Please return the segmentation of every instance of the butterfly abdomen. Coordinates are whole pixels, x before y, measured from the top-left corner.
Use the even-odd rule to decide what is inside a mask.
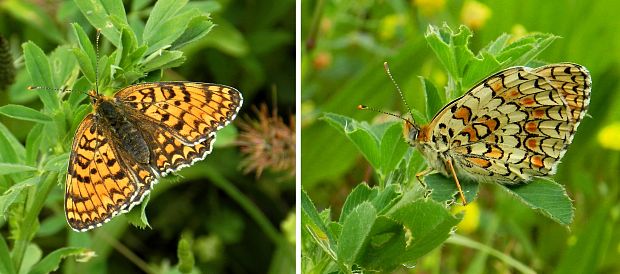
[[[149,163],[150,153],[147,143],[140,131],[126,116],[121,109],[115,106],[114,103],[108,100],[101,100],[96,108],[97,115],[105,121],[114,137],[121,147],[133,157],[137,162],[147,164]]]

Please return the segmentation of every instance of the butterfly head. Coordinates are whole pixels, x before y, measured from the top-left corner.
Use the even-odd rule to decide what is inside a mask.
[[[415,143],[417,139],[420,132],[420,129],[416,124],[409,120],[403,118],[404,122],[403,123],[403,135],[406,141],[411,145],[415,145]]]

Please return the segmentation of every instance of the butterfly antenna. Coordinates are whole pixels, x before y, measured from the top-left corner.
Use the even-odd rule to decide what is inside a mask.
[[[358,105],[357,108],[359,110],[368,110],[380,113],[391,116],[395,117],[404,121],[412,125],[414,125],[411,121],[399,115],[380,110],[376,108],[364,105]]]
[[[398,92],[407,109],[410,114],[412,119],[414,118],[412,111],[405,98],[400,88],[395,80],[392,75],[387,62],[384,62],[384,68],[391,81],[392,81]],[[409,122],[413,125],[413,123],[407,119],[401,118]]]
[[[71,92],[72,91],[71,89],[59,88],[54,88],[38,86],[27,86],[28,90],[42,90],[55,91],[64,92],[62,91],[67,91]]]
[[[96,36],[96,65],[95,69],[96,75],[96,79],[95,77],[96,82],[95,91],[97,95],[99,94],[98,91],[98,86],[99,88],[98,82],[99,76],[98,78],[99,56],[99,41],[101,30],[99,29],[97,29]]]
[[[67,91],[69,92],[73,92],[73,90],[64,88],[54,88],[38,86],[27,86],[28,90],[41,90],[56,91],[63,92]],[[90,97],[93,97],[93,95],[92,95],[87,92],[82,91],[78,91]]]

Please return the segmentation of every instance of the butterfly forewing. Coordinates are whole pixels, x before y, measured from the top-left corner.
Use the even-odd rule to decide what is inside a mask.
[[[76,133],[72,148],[66,181],[65,210],[68,223],[74,230],[84,231],[95,227],[108,220],[129,206],[130,202],[135,196],[138,187],[136,181],[131,178],[127,169],[120,160],[114,145],[95,121],[94,114],[89,114],[81,123]]]
[[[236,89],[222,85],[186,82],[159,82],[134,85],[119,91],[114,97],[130,106],[148,119],[155,122],[168,129],[170,133],[186,143],[191,144],[201,142],[234,119],[242,103],[242,97]]]
[[[445,151],[454,160],[457,171],[484,180],[493,180],[505,183],[511,183],[527,180],[533,176],[551,175],[571,142],[577,127],[587,110],[591,87],[590,75],[582,66],[568,63],[560,63],[533,69],[525,67],[514,67],[499,72],[485,79],[461,97],[444,107],[422,131],[418,138],[423,147],[431,147],[427,151]],[[436,163],[435,168],[443,165]]]

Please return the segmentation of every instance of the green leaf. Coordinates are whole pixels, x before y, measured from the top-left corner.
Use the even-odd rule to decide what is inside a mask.
[[[25,149],[20,142],[11,132],[4,124],[0,123],[0,151],[3,151],[0,154],[0,159],[2,162],[15,163],[19,161],[21,157],[25,154]]]
[[[354,209],[352,211],[344,221],[342,224],[342,231],[340,235],[337,250],[338,260],[349,267],[351,267],[368,241],[367,238],[372,228],[377,217],[376,209],[368,202],[363,202]]]
[[[86,53],[82,49],[78,48],[73,48],[72,51],[79,65],[81,71],[85,78],[91,83],[95,83],[96,81],[96,75],[93,63],[91,61]]]
[[[91,40],[83,29],[80,25],[76,23],[72,23],[73,31],[75,36],[76,36],[79,47],[83,52],[87,59],[92,61],[89,62],[92,69],[95,65],[96,55],[96,51],[94,46],[91,41]],[[94,77],[94,70],[93,75]]]
[[[496,39],[485,46],[481,51],[485,51],[494,56],[496,56],[502,52],[507,44],[511,37],[512,36],[505,33],[503,33]]]
[[[369,244],[359,258],[358,263],[365,268],[382,272],[388,272],[401,265],[413,262],[437,247],[443,243],[459,220],[451,215],[442,205],[431,200],[412,200],[405,197],[382,218],[378,218],[369,236]]]
[[[24,59],[26,67],[32,81],[35,86],[51,88],[57,87],[53,79],[51,66],[46,55],[37,45],[30,41],[22,45],[24,53]],[[55,110],[59,108],[59,101],[57,98],[57,93],[46,90],[37,90],[37,92],[44,105],[51,110]]]
[[[208,36],[204,38],[203,43],[210,45],[223,52],[232,56],[239,57],[247,55],[250,50],[250,45],[246,40],[242,32],[229,22],[225,21],[217,21],[217,27],[212,29]]]
[[[21,262],[20,268],[20,272],[25,271],[23,270],[30,272],[30,271],[35,264],[40,261],[42,256],[42,252],[41,248],[37,245],[33,243],[29,243],[25,251],[23,259]],[[24,229],[26,228],[21,228]]]
[[[87,93],[92,86],[88,79],[85,77],[80,77],[74,84],[71,92],[67,101],[71,110],[73,110],[79,106],[84,100],[84,99],[88,98]]]
[[[447,177],[439,173],[435,173],[424,177],[424,181],[427,187],[430,191],[431,197],[434,201],[445,203],[452,203],[457,198],[461,198],[458,194],[458,189],[454,180],[452,177]],[[476,182],[468,178],[462,177],[458,177],[464,196],[468,203],[473,202],[477,195],[479,190],[479,183]]]
[[[106,1],[101,1],[101,3],[105,8],[105,9],[109,15],[114,17],[120,20],[122,23],[127,24],[127,22],[126,13],[124,8],[123,1],[119,0],[104,0]]]
[[[131,224],[141,229],[145,229],[147,227],[151,227],[146,216],[145,210],[148,203],[150,199],[150,195],[146,195],[143,199],[139,206],[136,206],[130,211],[124,215]]]
[[[381,166],[381,156],[379,148],[379,143],[378,139],[369,128],[368,124],[364,122],[360,123],[348,117],[331,113],[325,113],[321,119],[325,120],[328,124],[337,129],[344,132],[345,136],[350,139],[373,167],[375,170],[379,170]]]
[[[13,274],[17,273],[15,267],[11,258],[11,255],[8,247],[4,239],[4,237],[0,237],[0,272],[2,273]]]
[[[46,149],[42,148],[41,147],[42,133],[44,125],[40,124],[36,124],[30,131],[27,136],[26,141],[26,164],[31,165],[36,165],[37,159],[38,161],[39,151]]]
[[[499,56],[497,57],[500,61],[504,59],[510,59],[505,66],[526,65],[531,61],[554,41],[560,37],[552,34],[547,34],[537,33],[539,34],[534,34],[523,37],[507,46]]]
[[[371,188],[365,183],[361,183],[356,187],[353,190],[347,197],[341,211],[339,222],[343,222],[352,210],[364,202],[370,202],[379,213],[390,208],[389,206],[399,199],[400,199],[399,186],[397,185],[389,185],[384,188],[375,187]]]
[[[121,34],[121,45],[117,48],[117,52],[119,52],[116,57],[115,64],[120,67],[125,68],[137,60],[133,60],[129,58],[130,54],[134,52],[138,48],[138,43],[137,39],[135,35],[131,30],[127,28],[123,28]]]
[[[462,85],[464,89],[469,89],[474,88],[475,84],[479,83],[496,71],[501,68],[501,64],[495,59],[495,57],[486,52],[482,51],[481,54],[482,58],[473,58],[468,65],[467,68],[463,74]],[[465,92],[465,90],[462,91]]]
[[[212,1],[190,1],[192,2],[188,2],[182,10],[197,9],[201,11],[203,13],[209,13],[207,14],[221,12],[222,10],[222,5],[220,2]]]
[[[437,89],[434,84],[425,78],[420,76],[419,78],[423,88],[425,96],[426,112],[426,120],[429,121],[442,109],[445,104],[442,99]]]
[[[159,49],[165,45],[169,45],[181,36],[187,25],[193,16],[197,15],[195,11],[190,11],[183,14],[182,17],[176,14],[187,4],[187,0],[176,1],[170,0],[163,0],[156,2],[146,23],[143,34],[143,41],[150,46],[146,53],[149,54]]]
[[[188,1],[186,0],[177,1],[173,0],[162,0],[155,3],[147,21],[144,30],[144,37],[148,37],[158,30],[167,20],[171,18],[182,8],[186,5]],[[144,38],[144,42],[148,39]]]
[[[523,203],[531,208],[539,210],[544,215],[561,224],[567,226],[572,223],[574,216],[574,209],[571,201],[566,192],[565,188],[561,185],[550,179],[544,178],[534,178],[531,182],[515,185],[501,185],[503,189],[514,195]]]
[[[29,166],[20,164],[4,163],[0,163],[0,175],[12,174],[17,173],[32,171],[38,170],[34,167]]]
[[[0,197],[0,216],[6,216],[8,210],[11,205],[18,201],[19,195],[24,191],[40,182],[40,177],[35,176],[15,184],[5,191]]]
[[[58,155],[55,155],[49,158],[45,163],[43,167],[43,170],[48,171],[55,171],[60,173],[66,171],[67,169],[67,165],[69,161],[69,157],[70,153],[66,152]]]
[[[416,175],[423,170],[426,166],[426,161],[424,157],[420,151],[416,149],[412,149],[411,151],[410,149],[409,161],[407,164],[407,168],[409,172],[408,174],[407,174],[410,179],[409,181],[415,180],[417,181]]]
[[[302,188],[301,198],[302,218],[304,218],[302,230],[303,229],[307,230],[312,236],[315,242],[331,257],[335,260],[337,258],[336,253],[333,247],[336,246],[335,236],[332,233],[326,226],[308,195]]]
[[[139,47],[127,57],[130,60],[132,60],[132,62],[137,62],[137,60],[140,60],[145,54],[148,48],[146,45],[143,45]]]
[[[54,83],[61,83],[63,84],[68,82],[77,75],[78,71],[76,67],[76,62],[75,58],[72,58],[71,49],[68,45],[61,45],[54,50],[49,56],[49,60],[52,71],[52,74],[54,79]]]
[[[348,195],[342,207],[342,211],[341,212],[339,222],[342,223],[351,212],[361,204],[364,202],[369,201],[374,197],[376,197],[379,190],[375,188],[371,189],[366,183],[362,183],[357,185]]]
[[[183,55],[183,51],[172,51],[164,50],[162,51],[153,53],[153,54],[146,58],[143,64],[143,70],[146,72],[157,70],[170,68],[177,67],[184,63],[186,59]]]
[[[117,52],[113,52],[111,56],[107,56],[105,55],[100,57],[99,64],[98,69],[99,67],[99,88],[108,87],[112,79],[111,80],[111,75],[113,75],[113,69],[112,65],[115,59],[115,53]]]
[[[37,122],[42,123],[47,122],[51,122],[52,118],[47,115],[28,107],[20,105],[9,104],[4,106],[0,107],[0,114],[16,119],[21,120]]]
[[[410,147],[403,139],[403,134],[402,123],[393,123],[385,132],[381,140],[380,146],[381,156],[381,173],[385,175],[394,170],[401,160],[403,160],[405,154]]]
[[[120,43],[120,31],[112,23],[112,19],[111,21],[106,7],[109,7],[114,14],[118,13],[118,5],[122,6],[122,1],[118,0],[110,0],[117,2],[113,4],[108,2],[105,6],[98,0],[74,0],[76,4],[82,13],[93,26],[101,31],[101,32],[114,46],[118,46]]]
[[[64,247],[56,250],[52,252],[47,255],[41,260],[32,266],[32,267],[28,273],[31,274],[38,274],[49,273],[58,270],[61,262],[64,258],[71,256],[79,256],[83,253],[88,251],[87,249],[78,247]]]
[[[474,56],[467,46],[468,41],[472,34],[470,30],[464,26],[461,26],[458,33],[456,33],[447,26],[446,24],[439,28],[430,24],[425,35],[427,42],[443,66],[448,72],[449,76],[455,79],[459,79],[465,66],[470,60]]]
[[[200,39],[204,37],[212,29],[214,25],[209,19],[211,17],[204,15],[200,16],[196,16],[188,23],[187,27],[180,37],[172,43],[171,49],[178,49],[182,47],[187,44],[191,43]]]
[[[156,51],[160,49],[166,49],[170,47],[174,42],[182,36],[191,20],[196,17],[200,17],[200,12],[195,9],[180,13],[171,18],[168,19],[165,23],[160,26],[159,30],[155,32],[149,37],[144,36],[144,41],[149,45],[149,49],[147,50],[147,54]]]

